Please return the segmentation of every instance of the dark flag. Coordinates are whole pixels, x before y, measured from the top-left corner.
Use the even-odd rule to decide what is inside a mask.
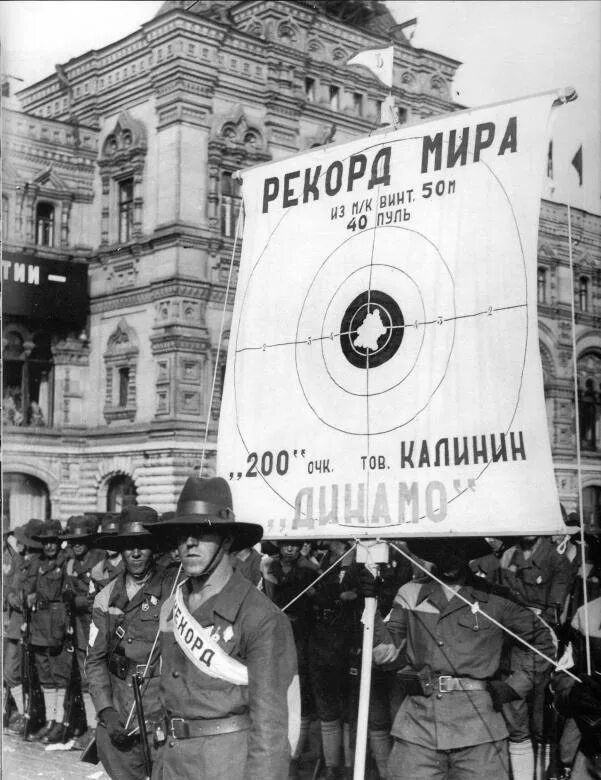
[[[553,142],[552,139],[549,143],[548,151],[547,170],[547,177],[553,180]]]
[[[583,149],[581,145],[578,149],[571,162],[578,174],[579,178],[579,186],[582,186],[583,182]]]

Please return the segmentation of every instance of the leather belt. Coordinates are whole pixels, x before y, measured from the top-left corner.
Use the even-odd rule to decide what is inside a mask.
[[[434,692],[443,693],[449,693],[459,691],[466,691],[487,690],[488,684],[487,680],[481,680],[465,677],[455,677],[447,675],[441,675],[432,679],[432,683]]]
[[[108,664],[108,669],[110,673],[122,680],[126,679],[133,674],[137,674],[144,676],[146,665],[145,663],[139,664],[128,658],[115,652],[109,659]],[[146,674],[146,678],[154,676],[153,671],[153,666],[151,665]]]
[[[35,608],[36,611],[42,611],[49,610],[51,605],[56,603],[63,604],[62,600],[51,600],[43,598],[38,597],[36,601]]]
[[[244,713],[223,718],[209,719],[200,719],[188,720],[183,718],[175,717],[167,718],[166,723],[168,736],[178,739],[185,739],[216,735],[236,732],[245,730],[250,728],[251,723],[249,714]]]

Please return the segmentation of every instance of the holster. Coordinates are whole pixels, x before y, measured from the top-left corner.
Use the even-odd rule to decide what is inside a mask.
[[[430,696],[433,692],[433,686],[431,680],[431,670],[427,667],[419,671],[419,672],[409,667],[396,671],[396,677],[401,685],[405,695],[422,696]]]

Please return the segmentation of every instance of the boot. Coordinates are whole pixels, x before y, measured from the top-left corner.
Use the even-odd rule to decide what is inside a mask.
[[[45,725],[40,729],[36,732],[27,736],[26,741],[33,742],[41,740],[55,725],[55,721],[47,721]]]
[[[62,742],[64,734],[64,726],[62,722],[55,721],[54,725],[47,732],[41,739],[41,743],[45,745],[58,743]]]
[[[7,733],[14,736],[22,736],[24,732],[25,722],[24,716],[16,712],[10,719],[7,730]]]
[[[71,749],[74,750],[82,751],[86,749],[94,736],[94,730],[89,729],[76,736],[74,733],[75,740]]]
[[[330,766],[331,767],[326,767],[326,771],[323,776],[324,780],[339,780],[340,777],[338,767],[334,767]]]
[[[300,780],[299,767],[299,758],[291,758],[289,765],[288,780]]]

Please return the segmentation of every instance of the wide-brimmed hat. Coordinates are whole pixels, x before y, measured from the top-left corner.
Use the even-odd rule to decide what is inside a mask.
[[[30,519],[27,523],[14,529],[14,535],[18,542],[28,547],[35,549],[42,549],[42,543],[34,539],[33,540],[33,535],[41,532],[44,524],[41,519]]]
[[[221,477],[206,478],[189,477],[184,485],[173,517],[154,524],[149,529],[154,533],[173,537],[194,526],[232,536],[233,540],[230,550],[234,552],[254,545],[262,539],[263,529],[261,525],[253,523],[236,521],[233,509],[232,495],[228,483]]]
[[[61,522],[57,519],[48,519],[43,522],[40,530],[36,533],[32,534],[31,538],[37,541],[44,543],[55,539],[59,541],[63,539]]]
[[[149,532],[148,527],[154,526],[159,520],[158,513],[150,507],[144,506],[128,506],[119,514],[117,532],[101,534],[96,541],[96,546],[105,549],[119,550],[131,548],[133,546],[143,548],[153,547],[157,541],[157,537]]]
[[[118,533],[120,513],[114,512],[108,512],[101,516],[100,526],[96,535],[93,541],[93,546],[100,546],[99,543],[114,536]]]
[[[483,537],[453,537],[449,538],[405,538],[409,551],[419,558],[434,564],[439,564],[453,557],[462,559],[466,564],[471,560],[485,556],[492,553],[492,549]]]
[[[71,543],[89,544],[95,539],[97,530],[97,521],[95,516],[89,515],[72,516],[68,519],[65,533],[62,538]]]

